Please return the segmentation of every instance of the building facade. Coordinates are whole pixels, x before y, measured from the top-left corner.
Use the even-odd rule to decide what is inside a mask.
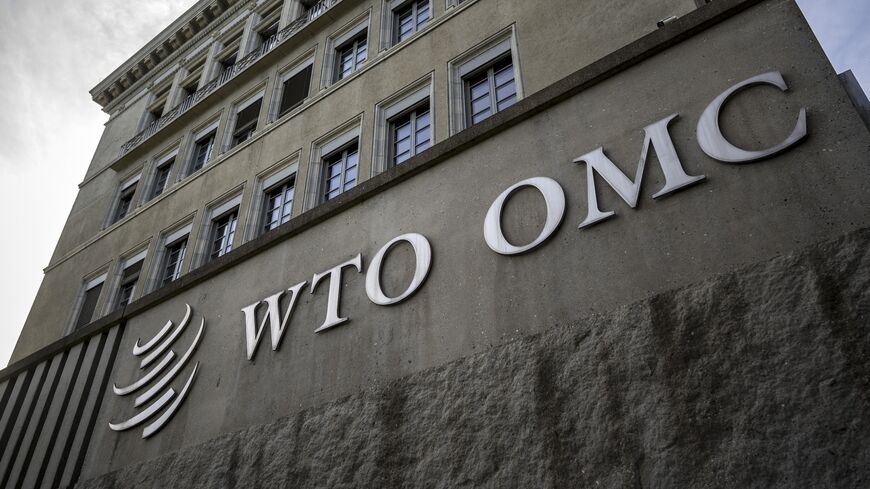
[[[91,95],[110,117],[7,369],[0,376],[0,487],[725,487],[856,487],[870,476],[867,310],[870,135],[864,100],[834,72],[792,0],[547,1],[465,0],[201,0],[93,89]]]

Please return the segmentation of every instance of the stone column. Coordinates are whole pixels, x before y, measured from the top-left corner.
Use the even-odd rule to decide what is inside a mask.
[[[284,1],[279,22],[279,30],[284,28],[303,14],[305,9],[300,0],[284,0]]]
[[[256,39],[257,33],[253,30],[260,19],[260,16],[252,11],[245,21],[244,29],[240,40],[239,51],[237,61],[252,51],[256,45]]]

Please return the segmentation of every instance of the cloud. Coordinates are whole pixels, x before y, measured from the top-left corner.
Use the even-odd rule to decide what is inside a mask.
[[[191,6],[194,0],[170,2],[130,2],[126,0],[77,0],[73,2],[50,0],[0,0],[0,59],[5,69],[0,79],[0,177],[0,208],[16,210],[4,214],[4,226],[16,238],[0,240],[0,268],[5,272],[0,287],[0,308],[7,314],[0,335],[0,366],[5,366],[43,277],[42,268],[47,264],[73,201],[108,118],[90,98],[89,90]]]

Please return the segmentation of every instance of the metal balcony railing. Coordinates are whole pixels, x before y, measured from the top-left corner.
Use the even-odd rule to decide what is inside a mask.
[[[136,135],[121,146],[119,158],[129,152],[156,133],[165,126],[205,98],[219,87],[223,85],[243,71],[257,60],[320,16],[341,0],[320,0],[294,21],[264,42],[261,46],[239,60],[230,68],[225,70],[198,90],[184,98],[181,102],[159,118],[152,122]]]

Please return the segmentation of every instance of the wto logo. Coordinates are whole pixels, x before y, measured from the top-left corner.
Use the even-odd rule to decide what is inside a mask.
[[[184,332],[191,318],[192,308],[187,304],[186,313],[181,323],[173,330],[173,322],[169,321],[153,338],[141,346],[138,339],[132,353],[137,357],[145,355],[140,364],[140,369],[144,369],[159,359],[156,365],[138,380],[126,387],[113,386],[114,393],[119,396],[125,396],[138,391],[156,379],[153,384],[134,399],[134,406],[138,408],[153,400],[153,402],[133,417],[120,423],[109,423],[110,428],[115,431],[124,431],[135,427],[153,418],[157,413],[166,408],[160,416],[143,428],[142,438],[148,438],[160,430],[174,415],[186,397],[198,370],[199,362],[195,364],[188,378],[180,392],[176,393],[175,389],[167,386],[182,370],[199,344],[203,333],[205,322],[204,317],[193,342],[173,366],[167,369],[177,355],[171,348],[176,339]]]

